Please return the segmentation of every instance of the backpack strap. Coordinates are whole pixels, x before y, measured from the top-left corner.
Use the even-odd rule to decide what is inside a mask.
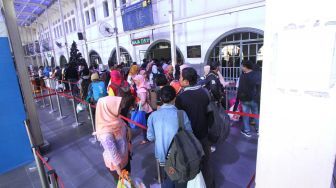
[[[180,131],[184,130],[184,115],[182,110],[178,110],[177,112],[178,118],[178,123],[179,127],[178,131]]]

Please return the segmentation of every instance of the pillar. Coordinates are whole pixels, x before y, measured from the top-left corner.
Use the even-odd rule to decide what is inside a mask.
[[[265,50],[263,68],[261,104],[260,135],[258,145],[256,181],[256,187],[261,188],[306,187],[304,188],[330,187],[336,154],[336,117],[335,113],[336,101],[336,53],[335,2],[330,0],[312,1],[269,0],[266,5]]]

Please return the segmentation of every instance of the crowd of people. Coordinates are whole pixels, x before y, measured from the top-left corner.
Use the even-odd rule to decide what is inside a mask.
[[[210,147],[216,144],[209,141],[209,133],[213,120],[212,114],[208,107],[211,101],[227,109],[226,102],[225,87],[235,83],[225,81],[219,70],[220,66],[218,62],[211,62],[203,68],[205,74],[200,76],[194,68],[178,63],[174,68],[170,62],[163,59],[159,60],[155,59],[149,60],[144,59],[141,65],[134,63],[128,68],[122,65],[118,65],[111,61],[108,62],[109,68],[102,65],[93,65],[88,67],[85,60],[77,64],[70,64],[61,70],[58,66],[53,70],[48,69],[50,77],[75,83],[72,87],[74,94],[79,94],[82,99],[96,105],[95,117],[96,135],[104,150],[103,155],[106,166],[117,181],[123,170],[131,171],[130,161],[131,157],[131,130],[127,122],[121,119],[119,115],[130,117],[131,110],[142,111],[146,120],[147,130],[143,130],[143,139],[141,143],[155,142],[155,156],[161,167],[162,167],[163,187],[186,187],[188,182],[172,180],[170,171],[165,170],[166,163],[172,142],[182,126],[185,131],[191,132],[197,139],[201,146],[204,154],[198,168],[202,173],[207,187],[215,187],[214,175],[210,166],[210,153],[216,149]],[[261,76],[260,71],[255,70],[254,63],[247,61],[242,63],[242,73],[239,80],[237,94],[233,109],[237,111],[240,104],[243,112],[258,114],[259,109]],[[243,125],[241,133],[247,137],[251,137],[250,117],[243,117]],[[47,75],[47,71],[40,67],[38,75],[42,77]],[[255,119],[255,129],[258,134],[258,119]],[[69,85],[65,85],[65,90],[69,90]],[[183,121],[178,116],[181,112]]]

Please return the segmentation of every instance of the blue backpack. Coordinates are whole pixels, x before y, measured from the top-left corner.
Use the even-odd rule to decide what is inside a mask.
[[[92,92],[92,96],[90,97],[93,97],[94,101],[97,102],[99,98],[107,96],[107,90],[105,86],[105,83],[103,81],[100,81],[96,82],[92,82],[90,85],[89,92]]]

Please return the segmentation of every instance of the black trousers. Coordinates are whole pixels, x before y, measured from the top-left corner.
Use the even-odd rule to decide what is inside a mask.
[[[212,188],[215,187],[215,184],[213,176],[213,172],[210,166],[210,161],[209,163],[211,151],[211,145],[207,137],[200,140],[200,141],[202,145],[205,155],[203,160],[202,163],[201,171],[205,181],[206,185],[206,187]]]

